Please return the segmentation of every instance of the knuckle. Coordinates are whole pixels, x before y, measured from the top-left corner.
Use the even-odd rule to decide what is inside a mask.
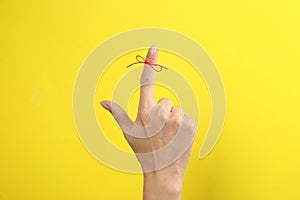
[[[140,84],[143,86],[149,85],[149,84],[153,83],[153,79],[149,76],[142,76],[140,79]]]
[[[164,122],[168,120],[168,117],[166,112],[163,112],[161,113],[157,116],[161,119],[160,120],[164,121]]]
[[[114,117],[116,121],[119,121],[120,117],[119,118],[119,114],[114,114]]]
[[[162,98],[157,102],[160,103],[172,103],[171,99],[167,98]]]
[[[175,112],[179,113],[177,114],[181,116],[179,117],[182,117],[184,112],[183,108],[179,106],[176,106],[175,108]]]
[[[178,127],[182,124],[181,123],[182,120],[180,116],[176,116],[172,118],[172,122],[173,126]]]
[[[185,122],[185,126],[186,128],[189,132],[193,132],[195,130],[196,126],[196,124],[194,120],[191,116],[187,115]]]
[[[180,125],[182,120],[180,116],[176,116],[178,117],[175,117],[174,123]]]

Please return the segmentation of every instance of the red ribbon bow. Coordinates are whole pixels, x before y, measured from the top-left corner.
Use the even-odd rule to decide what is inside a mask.
[[[135,62],[127,66],[127,68],[131,67],[133,65],[142,63],[147,64],[154,70],[157,72],[161,72],[163,68],[164,69],[168,70],[168,68],[162,65],[154,63],[152,63],[146,60],[146,59],[139,55],[137,55],[136,58],[137,62]],[[158,70],[157,67],[160,67]]]

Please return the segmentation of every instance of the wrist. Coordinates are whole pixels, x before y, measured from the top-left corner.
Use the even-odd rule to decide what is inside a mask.
[[[168,200],[178,200],[181,198],[182,186],[182,176],[179,174],[171,174],[167,172],[159,171],[153,171],[155,172],[144,173],[144,200],[161,200],[159,199]]]

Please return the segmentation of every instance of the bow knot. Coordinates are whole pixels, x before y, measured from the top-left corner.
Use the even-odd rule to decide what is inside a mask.
[[[136,58],[137,62],[131,63],[131,64],[127,66],[127,68],[131,67],[133,65],[143,63],[148,65],[154,70],[157,72],[161,72],[163,68],[164,69],[168,70],[168,68],[162,65],[154,63],[152,63],[146,60],[146,59],[139,55],[137,55]],[[159,67],[159,69],[156,68]]]

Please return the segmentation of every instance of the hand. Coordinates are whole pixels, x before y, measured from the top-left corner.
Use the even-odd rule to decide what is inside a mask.
[[[172,106],[172,101],[166,98],[160,99],[156,105],[154,98],[154,85],[156,73],[151,67],[145,64],[142,74],[141,79],[140,98],[138,112],[135,122],[131,120],[123,109],[117,104],[110,101],[102,101],[101,105],[111,113],[121,128],[127,141],[135,153],[141,165],[144,172],[144,200],[161,199],[167,200],[170,199],[180,199],[181,193],[183,175],[189,160],[191,149],[195,134],[195,124],[192,118],[188,115],[184,114],[183,109],[177,106]],[[158,51],[156,46],[152,46],[149,50],[146,59],[149,63],[157,63]]]

